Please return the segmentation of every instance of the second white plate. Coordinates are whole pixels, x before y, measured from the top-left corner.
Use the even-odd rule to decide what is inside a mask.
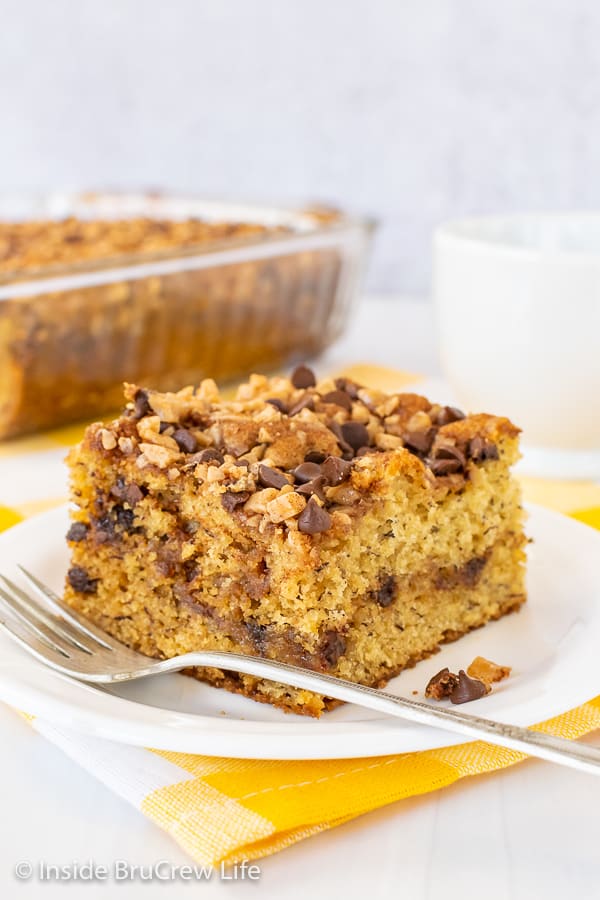
[[[286,759],[317,759],[362,757],[414,751],[461,743],[461,739],[444,731],[385,718],[353,706],[340,707],[318,720],[304,719],[203,684],[181,675],[162,676],[105,690],[69,679],[43,666],[3,634],[0,638],[0,700],[56,723],[116,741],[164,749],[241,758]],[[429,678],[442,667],[465,668],[477,654],[514,668],[510,679],[496,686],[492,694],[472,707],[478,715],[520,725],[534,724],[573,707],[600,693],[597,656],[600,636],[600,533],[571,519],[537,507],[530,507],[528,532],[534,541],[529,552],[528,585],[529,600],[522,611],[486,626],[445,647],[438,654],[396,677],[388,686],[389,692],[409,696],[416,690],[420,697]],[[0,571],[18,581],[17,562],[22,563],[60,593],[69,560],[64,538],[69,522],[65,506],[27,521],[0,535]]]

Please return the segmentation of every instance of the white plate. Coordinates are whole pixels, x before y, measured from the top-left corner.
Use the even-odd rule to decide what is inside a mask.
[[[47,669],[2,634],[0,638],[0,699],[27,712],[79,730],[116,741],[164,749],[240,758],[317,759],[362,757],[420,750],[459,743],[463,740],[443,731],[384,718],[351,705],[339,708],[316,720],[295,716],[203,684],[179,674],[163,676],[106,690],[80,683]],[[600,693],[597,654],[600,638],[600,532],[540,507],[530,507],[528,532],[534,539],[529,554],[528,585],[529,599],[522,611],[486,626],[445,647],[438,654],[395,678],[388,687],[391,692],[411,696],[414,689],[421,695],[429,677],[445,665],[454,670],[466,667],[477,654],[514,668],[511,677],[501,684],[472,711],[499,720],[527,726],[568,710]],[[20,561],[59,592],[69,560],[63,535],[69,526],[66,506],[29,520],[0,535],[0,572],[17,578],[15,564]]]

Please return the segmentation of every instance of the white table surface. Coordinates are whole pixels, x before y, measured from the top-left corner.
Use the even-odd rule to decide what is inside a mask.
[[[224,898],[235,896],[270,898],[393,898],[397,900],[472,900],[551,900],[568,896],[582,900],[600,897],[600,779],[531,760],[505,772],[469,779],[424,797],[403,801],[308,840],[260,862],[260,882],[222,882],[216,876],[208,882],[103,882],[70,884],[15,880],[14,867],[19,860],[60,864],[91,861],[111,867],[117,858],[145,866],[165,859],[177,867],[190,859],[158,828],[46,742],[15,712],[0,705],[0,898],[24,897],[48,900],[66,895],[141,898],[152,896]],[[356,360],[436,373],[435,345],[429,305],[412,300],[365,300],[348,335],[328,354],[327,364]],[[600,747],[600,734],[589,739]]]

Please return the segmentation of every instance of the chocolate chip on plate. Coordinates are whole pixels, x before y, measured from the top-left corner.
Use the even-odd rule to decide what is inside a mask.
[[[290,376],[290,380],[293,386],[298,389],[307,388],[316,386],[316,378],[314,373],[311,369],[304,365],[299,365],[294,370]]]
[[[174,431],[172,436],[181,451],[187,453],[195,453],[198,447],[198,443],[196,437],[188,430],[181,427]]]
[[[452,692],[458,684],[459,679],[457,675],[445,667],[434,675],[429,681],[425,689],[425,696],[432,699],[441,700],[449,697]]]
[[[450,699],[453,704],[460,704],[479,699],[491,691],[490,687],[480,680],[469,677],[464,670],[460,670],[458,676],[458,682],[450,693]]]
[[[303,484],[308,482],[322,474],[321,466],[319,464],[311,462],[304,462],[297,466],[292,473],[297,483]]]
[[[315,499],[311,497],[298,519],[298,527],[299,531],[306,534],[313,535],[326,531],[331,527],[331,518],[328,512],[320,506]]]
[[[331,486],[335,486],[341,483],[349,477],[352,467],[352,462],[333,456],[328,456],[321,465],[321,471],[327,482]]]
[[[266,465],[260,464],[258,471],[258,478],[259,482],[262,487],[280,489],[290,482],[285,477],[281,472]]]
[[[353,422],[347,422],[341,425],[341,432],[344,439],[352,448],[355,452],[360,448],[370,443],[368,431],[363,423]]]

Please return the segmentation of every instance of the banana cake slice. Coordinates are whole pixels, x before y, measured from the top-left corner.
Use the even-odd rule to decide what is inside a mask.
[[[230,650],[280,660],[377,687],[437,650],[439,645],[520,607],[525,600],[523,515],[519,488],[509,469],[518,457],[518,430],[508,419],[483,414],[469,415],[410,393],[387,395],[342,378],[317,383],[312,370],[300,365],[289,378],[253,375],[232,400],[223,399],[211,379],[175,393],[160,393],[126,384],[127,405],[122,416],[109,424],[93,424],[69,456],[73,522],[67,536],[72,556],[66,584],[66,601],[124,643],[154,658],[169,657],[198,649]],[[190,672],[200,679],[290,711],[317,716],[336,703],[318,695],[249,676],[205,668]]]

